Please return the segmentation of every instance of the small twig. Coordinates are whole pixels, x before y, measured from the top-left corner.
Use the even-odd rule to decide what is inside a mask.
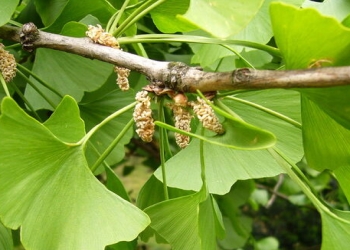
[[[175,91],[188,92],[195,92],[199,90],[202,92],[211,92],[221,90],[255,89],[288,88],[318,88],[350,85],[350,66],[340,67],[333,67],[315,68],[299,70],[257,70],[245,68],[239,69],[229,72],[206,72],[197,67],[191,67],[185,64],[178,62],[162,62],[153,60],[125,52],[124,51],[93,43],[89,38],[77,38],[44,32],[37,29],[34,24],[29,23],[20,28],[9,26],[4,26],[0,27],[0,38],[22,43],[23,49],[32,50],[38,48],[49,48],[75,54],[89,58],[103,61],[144,74],[149,79],[155,90],[159,93],[165,93],[161,90],[171,89]]]
[[[277,197],[279,197],[286,200],[289,200],[289,198],[288,196],[283,194],[279,192],[278,191],[280,187],[283,182],[284,178],[284,174],[280,174],[279,177],[278,181],[273,189],[261,184],[256,184],[257,188],[264,189],[273,194],[265,206],[265,208],[267,208],[271,207],[274,202],[275,201]]]
[[[275,200],[276,200],[279,188],[280,188],[284,180],[285,176],[284,174],[280,174],[278,177],[278,180],[275,186],[272,191],[272,195],[271,197],[265,206],[267,209],[271,207]]]

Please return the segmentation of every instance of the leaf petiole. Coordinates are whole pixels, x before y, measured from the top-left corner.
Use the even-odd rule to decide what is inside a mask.
[[[130,128],[131,128],[134,123],[134,121],[135,120],[131,119],[120,132],[117,137],[113,140],[107,148],[99,157],[95,163],[90,168],[93,173],[104,160],[105,160],[115,147],[125,135]]]
[[[135,107],[136,103],[137,102],[134,102],[124,107],[113,113],[107,117],[101,122],[93,127],[77,144],[80,145],[86,145],[87,141],[91,138],[93,134],[97,131],[103,126],[110,121],[122,114]]]

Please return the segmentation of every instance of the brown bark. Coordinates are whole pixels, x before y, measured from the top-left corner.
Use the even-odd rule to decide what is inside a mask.
[[[156,88],[163,89],[171,89],[175,91],[188,92],[194,92],[199,89],[202,92],[211,92],[221,90],[256,89],[285,88],[318,88],[340,86],[350,84],[350,67],[339,67],[317,68],[298,70],[257,70],[245,68],[235,70],[231,72],[206,72],[197,67],[191,67],[179,62],[162,62],[153,60],[125,52],[124,51],[93,43],[89,38],[77,38],[44,32],[37,30],[35,26],[29,23],[24,25],[22,29],[9,26],[0,27],[0,38],[22,43],[23,48],[30,51],[37,48],[49,48],[79,55],[88,58],[100,60],[144,74]]]

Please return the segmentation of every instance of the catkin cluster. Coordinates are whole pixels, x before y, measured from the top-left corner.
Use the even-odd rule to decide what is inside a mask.
[[[223,127],[219,121],[218,117],[215,115],[214,111],[211,107],[211,106],[207,104],[204,100],[198,97],[196,102],[191,102],[190,104],[192,107],[193,111],[196,115],[202,124],[204,128],[211,130],[218,134],[222,134],[224,133],[224,129]]]
[[[97,26],[89,25],[88,27],[88,31],[86,31],[86,36],[88,36],[93,42],[110,47],[112,47],[118,49],[120,48],[117,39],[109,33],[104,30],[98,23]]]
[[[116,66],[114,68],[114,72],[118,73],[117,74],[117,83],[119,87],[122,91],[126,91],[129,90],[129,84],[128,77],[130,73],[130,71],[129,69]]]
[[[104,30],[100,25],[95,26],[89,25],[88,27],[88,31],[86,31],[86,35],[94,42],[99,44],[118,49],[120,49],[119,43],[118,42],[116,38],[109,33]],[[116,66],[115,65],[114,70],[117,74],[117,84],[122,91],[130,90],[129,89],[129,83],[128,78],[130,71],[129,69],[124,68]]]
[[[152,111],[150,107],[150,98],[147,91],[141,91],[137,93],[135,98],[138,103],[136,105],[134,111],[133,116],[136,126],[137,127],[136,132],[140,137],[143,141],[151,143],[155,128],[154,121],[152,117]]]
[[[191,128],[190,125],[192,117],[191,113],[189,111],[189,107],[192,108],[194,114],[198,117],[199,121],[203,124],[203,127],[213,131],[219,134],[224,133],[224,130],[213,110],[204,100],[198,97],[196,102],[188,102],[187,97],[181,93],[173,96],[174,104],[170,105],[170,106],[173,111],[175,126],[177,128],[190,133]],[[189,136],[178,133],[175,133],[175,138],[176,142],[179,147],[184,148],[188,145],[190,140]]]
[[[175,127],[184,131],[189,132],[191,131],[190,123],[191,123],[192,116],[188,110],[187,107],[187,97],[183,94],[179,94],[173,98],[175,102],[175,104],[171,105],[171,109],[173,110],[174,121],[175,123]],[[188,145],[190,141],[190,137],[179,133],[175,133],[175,139],[177,144],[180,148],[184,148]]]
[[[16,62],[14,56],[4,49],[4,45],[0,43],[0,71],[5,81],[5,82],[9,82],[15,77],[16,73]]]

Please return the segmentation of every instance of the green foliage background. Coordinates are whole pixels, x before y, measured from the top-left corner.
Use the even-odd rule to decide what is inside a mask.
[[[350,238],[349,188],[350,176],[350,115],[350,86],[316,89],[240,91],[221,91],[214,100],[213,106],[227,132],[222,135],[216,135],[202,128],[198,121],[193,121],[190,145],[181,151],[176,147],[173,132],[177,132],[167,105],[172,100],[163,96],[154,99],[154,117],[157,121],[157,131],[153,144],[142,143],[133,131],[132,111],[135,93],[148,83],[143,76],[133,72],[130,78],[132,89],[125,93],[117,89],[112,65],[66,53],[42,48],[30,53],[23,51],[18,44],[2,39],[6,49],[15,55],[18,63],[17,77],[1,89],[0,148],[0,249],[7,250],[23,247],[29,250],[82,249],[86,250],[109,249],[114,250],[135,249],[145,242],[158,242],[152,249],[171,248],[176,250],[249,249],[332,249],[347,249]],[[347,0],[316,2],[297,0],[274,1],[270,0],[223,0],[219,1],[203,0],[129,0],[63,0],[0,0],[0,25],[33,22],[44,31],[83,38],[88,24],[100,24],[117,37],[124,51],[163,61],[179,61],[200,66],[209,71],[229,71],[243,67],[276,70],[301,69],[326,66],[330,67],[350,65],[350,6]],[[153,173],[144,176],[138,196],[130,195],[130,184],[125,182],[129,165],[136,166],[135,159],[141,159]]]

